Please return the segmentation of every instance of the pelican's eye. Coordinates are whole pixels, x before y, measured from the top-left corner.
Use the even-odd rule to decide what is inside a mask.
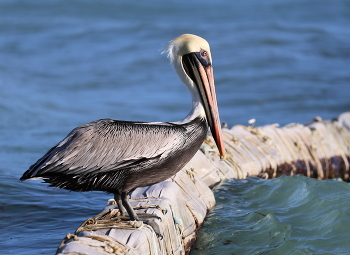
[[[200,55],[204,58],[206,58],[208,56],[208,52],[207,51],[202,49],[200,52]]]
[[[202,48],[199,52],[195,52],[195,54],[202,65],[206,67],[211,65],[211,61],[210,60],[208,51],[207,51],[203,49]]]

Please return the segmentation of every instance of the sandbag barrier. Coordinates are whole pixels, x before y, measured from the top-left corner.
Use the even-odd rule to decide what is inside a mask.
[[[276,124],[259,127],[237,125],[229,129],[224,128],[224,138],[228,155],[221,161],[213,140],[210,135],[192,160],[179,172],[172,178],[152,186],[137,189],[131,193],[130,199],[137,213],[150,213],[159,216],[149,224],[138,222],[131,222],[121,218],[116,205],[112,202],[98,215],[87,220],[76,230],[75,234],[67,234],[58,248],[56,254],[92,254],[96,255],[119,254],[150,254],[154,255],[167,254],[188,254],[196,239],[197,232],[204,220],[207,213],[215,204],[215,199],[211,189],[225,179],[234,178],[242,179],[251,176],[258,176],[262,178],[274,178],[284,175],[303,175],[317,179],[340,178],[349,182],[350,148],[350,112],[345,112],[332,121],[323,121],[318,117],[304,125],[296,124],[290,124],[281,128]]]

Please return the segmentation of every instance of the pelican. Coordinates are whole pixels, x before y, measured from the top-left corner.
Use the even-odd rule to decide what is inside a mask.
[[[139,220],[129,201],[128,194],[136,188],[152,185],[168,179],[179,171],[194,155],[199,149],[207,135],[209,126],[221,157],[225,156],[225,150],[222,135],[215,90],[211,55],[208,42],[203,38],[189,34],[184,34],[169,42],[167,51],[174,68],[182,82],[186,85],[192,95],[192,110],[183,120],[176,122],[139,122],[108,119],[101,119],[78,127],[72,130],[63,140],[53,147],[24,173],[20,180],[35,179],[42,179],[52,187],[57,187],[73,191],[104,191],[113,194],[122,215],[129,216],[130,220]]]

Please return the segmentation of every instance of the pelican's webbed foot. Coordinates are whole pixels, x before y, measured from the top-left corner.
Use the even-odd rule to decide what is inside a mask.
[[[129,201],[128,194],[124,191],[121,195],[117,194],[116,193],[115,198],[121,213],[124,216],[128,215],[130,219],[130,221],[141,221],[148,225],[152,227],[158,237],[163,238],[159,227],[158,224],[156,224],[154,220],[160,220],[162,219],[158,216],[153,214],[146,213],[142,213],[136,214],[133,207],[131,206]],[[138,208],[142,208],[142,206],[140,207],[135,207]]]

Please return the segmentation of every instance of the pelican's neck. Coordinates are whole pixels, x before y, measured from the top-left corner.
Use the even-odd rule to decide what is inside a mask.
[[[200,118],[205,119],[206,117],[205,113],[204,108],[200,102],[193,102],[191,112],[182,120],[175,123],[181,124],[188,123],[197,118]]]
[[[173,66],[180,79],[186,86],[191,94],[192,102],[192,109],[188,115],[182,120],[174,123],[182,124],[187,123],[193,120],[198,117],[200,117],[206,120],[206,116],[204,108],[201,97],[196,84],[186,75],[183,67],[181,57],[179,57],[175,59],[172,59]]]

